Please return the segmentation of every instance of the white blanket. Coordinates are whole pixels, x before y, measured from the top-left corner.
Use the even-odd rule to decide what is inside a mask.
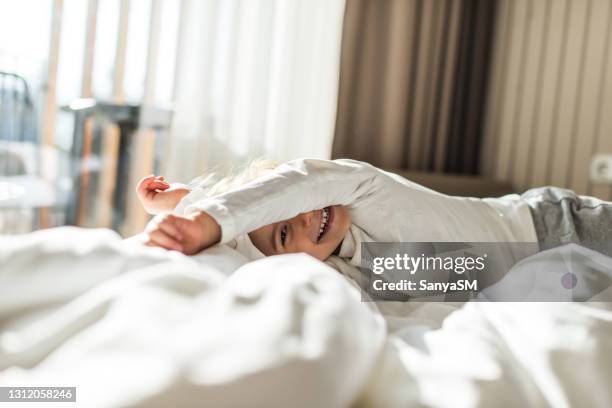
[[[612,407],[612,309],[609,303],[381,303],[377,305],[385,320],[371,310],[373,305],[361,302],[359,293],[332,269],[305,255],[278,256],[247,264],[233,250],[220,246],[194,257],[123,242],[112,232],[63,228],[16,238],[0,238],[0,384],[26,386],[76,386],[78,406],[279,406],[342,407],[347,405],[397,407],[420,406],[453,407],[495,406]],[[513,277],[559,271],[544,266],[542,253],[517,265],[507,282],[513,283]],[[612,276],[612,271],[603,269],[597,273]]]
[[[94,407],[139,406],[152,407],[181,406],[343,407],[353,401],[369,376],[384,340],[384,322],[359,300],[359,293],[330,268],[306,255],[294,255],[269,258],[242,266],[228,279],[226,274],[242,262],[229,248],[219,247],[200,256],[189,258],[180,254],[121,242],[118,236],[108,231],[62,228],[15,238],[0,238],[0,383],[4,386],[76,386],[78,406]]]
[[[520,262],[496,285],[482,295],[523,294],[525,302],[472,302],[453,312],[451,308],[459,306],[446,303],[383,304],[392,333],[387,342],[385,352],[362,400],[364,406],[404,407],[408,406],[463,407],[518,406],[541,407],[612,407],[612,305],[609,287],[612,283],[612,259],[583,247],[569,245],[537,254]],[[575,287],[570,290],[562,286],[563,278],[569,271],[576,276]],[[586,302],[547,302],[543,300],[560,298],[607,300]]]

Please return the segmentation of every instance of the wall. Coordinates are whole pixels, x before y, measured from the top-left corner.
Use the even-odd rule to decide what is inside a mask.
[[[596,153],[612,153],[612,2],[608,0],[498,0],[492,67],[480,168],[482,173],[498,180],[510,181],[521,191],[534,186],[555,185],[573,189],[578,192],[612,200],[612,187],[605,185],[594,185],[588,178],[591,157]]]

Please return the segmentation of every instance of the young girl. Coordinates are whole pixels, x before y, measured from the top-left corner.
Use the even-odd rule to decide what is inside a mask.
[[[447,196],[365,163],[352,160],[332,160],[300,159],[285,163],[250,181],[220,192],[169,184],[161,177],[149,176],[139,183],[138,194],[146,210],[152,214],[159,214],[146,228],[147,243],[192,254],[218,243],[227,243],[238,238],[248,248],[241,251],[251,258],[296,252],[304,252],[324,261],[334,254],[357,266],[360,262],[360,242],[538,242],[544,248],[570,242],[599,247],[611,255],[612,219],[612,204],[590,197],[581,197],[567,190],[549,187],[530,190],[522,195],[513,194],[498,198],[483,199]],[[175,209],[175,214],[163,213]]]

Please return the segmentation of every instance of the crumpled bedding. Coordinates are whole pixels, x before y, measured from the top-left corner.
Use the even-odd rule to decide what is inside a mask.
[[[460,407],[518,406],[541,407],[612,407],[612,308],[610,288],[612,281],[612,259],[589,249],[570,244],[533,255],[514,266],[498,284],[481,293],[481,300],[463,304],[421,302],[397,304],[390,302],[380,304],[389,324],[390,331],[385,350],[361,400],[361,406],[407,407],[411,406]],[[482,299],[509,292],[525,294],[522,302],[483,302]],[[563,276],[570,271],[577,277],[576,285],[571,291],[560,287]],[[567,293],[566,300],[577,299],[581,302],[546,302],[541,300],[562,298],[560,288]]]
[[[0,383],[4,386],[77,386],[77,405],[91,407],[141,406],[151,407],[184,406],[340,407],[350,405],[369,376],[384,341],[384,321],[359,300],[359,293],[330,268],[305,254],[269,258],[241,266],[228,278],[226,272],[241,262],[228,247],[220,247],[199,257],[186,257],[178,253],[123,242],[110,231],[61,228],[19,237],[0,238]]]
[[[77,386],[78,406],[202,406],[406,407],[415,406],[452,407],[523,406],[562,407],[579,406],[612,407],[612,305],[606,302],[545,302],[471,303],[409,302],[363,303],[359,292],[334,270],[306,255],[283,255],[248,263],[228,247],[219,246],[193,257],[125,242],[109,231],[62,228],[15,238],[0,238],[0,383],[4,385]],[[558,254],[546,252],[520,262],[500,284],[514,285],[530,274],[560,274]],[[612,277],[612,270],[602,257],[599,269],[588,268],[589,277]],[[598,256],[584,251],[582,259]]]

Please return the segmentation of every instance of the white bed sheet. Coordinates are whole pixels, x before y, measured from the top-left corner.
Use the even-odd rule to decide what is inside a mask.
[[[228,273],[243,261],[228,247],[220,247],[196,257],[121,242],[118,236],[108,231],[62,228],[15,238],[0,238],[0,383],[4,386],[77,386],[77,405],[90,407],[143,406],[149,407],[184,406],[340,407],[350,405],[371,373],[385,336],[384,321],[359,300],[359,294],[335,271],[305,254],[269,258],[244,265],[228,277]]]
[[[306,255],[276,256],[248,264],[233,250],[221,246],[194,257],[123,242],[110,231],[63,228],[15,238],[0,238],[0,384],[5,385],[77,386],[79,402],[84,406],[267,406],[342,407],[352,404],[365,407],[399,407],[422,406],[447,407],[528,406],[557,407],[583,406],[612,407],[612,311],[609,303],[401,303],[361,303],[359,292],[333,270]],[[543,253],[518,265],[509,277],[542,272]],[[612,275],[605,267],[599,273]]]
[[[571,244],[537,254],[520,262],[494,287],[483,294],[489,296],[506,292],[524,294],[524,302],[471,302],[464,305],[444,303],[381,303],[391,331],[377,369],[361,399],[362,406],[405,407],[410,406],[457,407],[523,406],[536,407],[612,407],[612,304],[610,291],[612,280],[612,259],[588,249]],[[588,302],[541,302],[545,299],[559,299],[560,289],[566,291],[568,300],[575,296],[581,299],[595,299]],[[560,287],[562,276],[569,271],[577,277],[576,286],[571,290]]]

